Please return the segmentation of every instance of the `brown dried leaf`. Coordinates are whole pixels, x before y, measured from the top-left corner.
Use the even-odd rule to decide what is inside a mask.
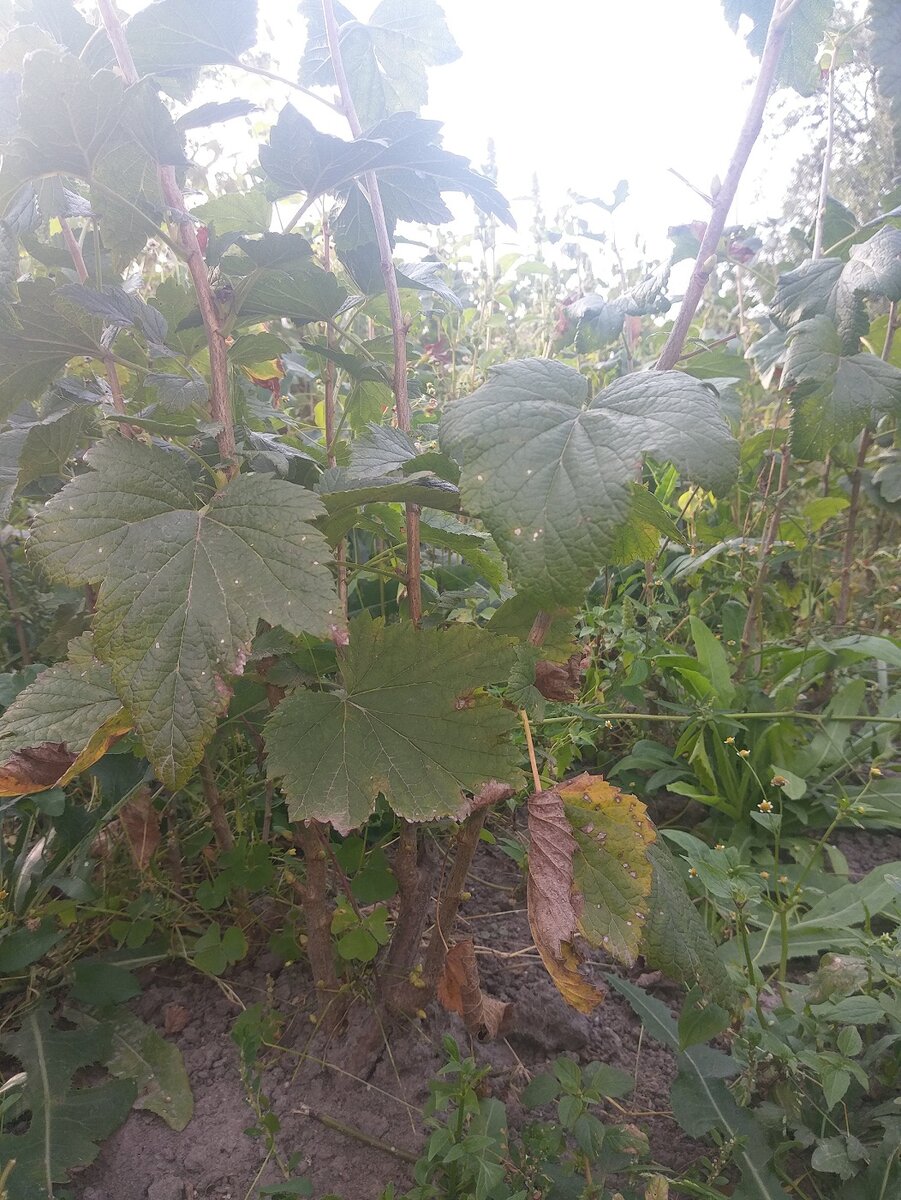
[[[163,1007],[164,1031],[167,1035],[173,1035],[182,1032],[191,1021],[191,1013],[185,1006],[171,1003]]]
[[[583,658],[581,654],[574,654],[564,664],[542,660],[536,661],[534,686],[546,699],[559,702],[571,702],[578,698],[581,688]]]
[[[15,750],[0,768],[0,796],[27,795],[43,791],[53,787],[62,787],[102,758],[112,744],[134,726],[123,710],[120,710],[100,726],[79,754],[73,754],[64,743],[45,743],[32,747]]]
[[[574,894],[573,865],[576,844],[565,815],[563,801],[554,789],[533,794],[529,799],[528,810],[530,845],[527,886],[529,922],[532,934],[545,966],[565,1000],[580,1012],[589,1013],[602,1001],[604,995],[580,975],[578,970],[581,960],[572,942],[579,928],[578,897]]]
[[[161,841],[161,834],[158,816],[152,802],[152,795],[149,789],[145,789],[124,805],[119,814],[119,822],[126,836],[132,856],[139,870],[146,871]]]
[[[516,789],[507,784],[494,780],[489,780],[472,797],[469,802],[469,815],[483,808],[491,807],[515,796]]]
[[[443,970],[438,982],[437,992],[439,1001],[446,1010],[462,1015],[467,1031],[478,1036],[480,1040],[492,1040],[508,1026],[513,1005],[485,994],[481,988],[477,963],[472,939],[466,939],[451,946],[447,953]]]
[[[24,795],[45,790],[54,786],[59,778],[70,768],[75,756],[70,753],[64,743],[45,743],[37,747],[20,749],[14,752],[0,768],[0,796]]]

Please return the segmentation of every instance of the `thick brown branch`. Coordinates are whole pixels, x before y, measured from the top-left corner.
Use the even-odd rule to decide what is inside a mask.
[[[716,262],[717,249],[744,170],[762,128],[764,114],[782,54],[789,17],[794,6],[793,0],[778,0],[771,21],[754,91],[744,123],[724,181],[714,201],[710,217],[684,298],[672,330],[656,365],[658,370],[671,370],[678,362],[692,322]]]

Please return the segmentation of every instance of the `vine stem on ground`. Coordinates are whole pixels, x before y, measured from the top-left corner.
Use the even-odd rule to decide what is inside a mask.
[[[179,243],[184,252],[194,287],[206,335],[210,358],[210,415],[219,428],[216,438],[221,460],[228,476],[233,477],[238,470],[234,423],[230,394],[227,349],[207,268],[194,223],[187,211],[174,167],[158,164],[159,178],[164,199],[173,213]],[[102,22],[115,54],[118,66],[127,84],[131,87],[138,82],[139,77],[122,23],[111,0],[97,0]]]
[[[762,128],[764,114],[782,54],[789,20],[798,0],[777,0],[769,27],[754,92],[726,176],[714,201],[710,217],[678,315],[656,366],[657,370],[671,370],[678,362],[692,322],[715,265],[718,246],[743,173]]]
[[[383,1152],[408,1163],[414,1164],[419,1160],[417,1155],[387,1143],[382,1140],[355,1127],[312,1109],[307,1105],[303,1105],[294,1112],[315,1120],[327,1128],[351,1138],[363,1144]]]
[[[397,425],[400,430],[407,433],[411,431],[411,412],[408,389],[406,343],[407,327],[403,315],[387,222],[376,172],[367,172],[363,177],[375,228],[381,271],[385,287],[391,322],[394,357],[393,387]],[[340,43],[340,36],[333,0],[321,0],[329,49],[344,112],[354,138],[362,136],[362,129],[353,99],[343,61]],[[406,509],[407,573],[406,583],[411,620],[418,627],[422,616],[420,527],[418,506],[408,503]]]

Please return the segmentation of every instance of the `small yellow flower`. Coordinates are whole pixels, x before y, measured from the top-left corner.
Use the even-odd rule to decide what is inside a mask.
[[[734,745],[735,738],[731,736],[725,739],[724,742],[725,745]]]
[[[764,813],[769,813],[773,811],[773,804],[767,799],[763,799],[757,806],[758,810]]]
[[[879,767],[873,764],[869,769],[869,774],[871,778],[879,778],[883,777],[883,773]]]
[[[738,755],[743,758],[749,757],[750,753],[750,749],[743,749],[738,751]]]
[[[690,877],[694,878],[698,876],[698,872],[696,868],[690,866],[688,873]]]
[[[759,872],[760,879],[769,880],[769,872],[764,870],[764,871]]]
[[[778,882],[783,885],[787,884],[789,882],[788,875],[783,874],[778,877]]]
[[[784,776],[780,775],[775,775],[771,781],[771,785],[775,787],[783,787],[787,785],[787,780]]]
[[[286,851],[288,856],[296,856],[297,852],[296,848],[292,847]]]

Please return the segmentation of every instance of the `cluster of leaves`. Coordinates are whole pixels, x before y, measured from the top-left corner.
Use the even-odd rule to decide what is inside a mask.
[[[331,1004],[375,963],[428,1001],[421,893],[400,870],[404,846],[465,820],[457,846],[474,848],[491,799],[524,788],[523,712],[539,782],[528,801],[528,909],[535,945],[564,998],[587,1013],[603,996],[585,968],[585,944],[631,968],[638,958],[691,988],[680,1020],[627,980],[611,979],[652,1035],[679,1056],[672,1106],[686,1133],[719,1138],[721,1151],[700,1187],[765,1200],[785,1195],[784,1156],[808,1152],[819,1174],[890,1181],[899,1173],[897,1117],[884,1103],[899,1026],[891,939],[899,908],[890,867],[854,885],[829,838],[838,823],[898,828],[901,808],[888,765],[899,707],[888,677],[901,659],[881,611],[871,630],[847,635],[830,577],[851,544],[863,493],[888,523],[900,500],[893,428],[901,403],[893,306],[901,299],[901,231],[891,216],[789,271],[756,271],[768,312],[743,358],[729,285],[761,246],[750,230],[723,236],[723,292],[711,297],[683,371],[650,370],[666,331],[668,264],[641,264],[605,291],[579,239],[605,240],[572,212],[552,231],[536,216],[537,257],[494,262],[477,277],[437,256],[384,271],[383,239],[396,252],[400,222],[422,224],[453,259],[446,194],[463,193],[477,206],[485,249],[512,212],[491,178],[443,147],[439,123],[421,118],[429,69],[459,54],[437,4],[384,0],[365,24],[340,5],[302,4],[309,32],[298,79],[302,89],[334,88],[345,76],[361,130],[350,140],[323,133],[292,104],[280,111],[240,188],[183,212],[180,183],[206,184],[191,165],[185,134],[250,110],[249,102],[191,106],[203,68],[239,69],[256,42],[256,1],[157,0],[123,24],[137,79],[105,33],[64,2],[19,5],[5,32],[0,181],[0,515],[12,522],[6,590],[14,630],[1,719],[0,969],[13,1007],[30,973],[67,997],[64,1030],[33,1009],[3,1046],[27,1071],[0,1142],[18,1166],[4,1185],[12,1198],[44,1194],[89,1160],[134,1099],[179,1127],[191,1114],[178,1054],[121,1008],[140,988],[131,969],[174,953],[216,976],[244,959],[258,933],[249,900],[270,894],[279,914],[268,945],[284,961],[307,953]],[[527,1089],[525,1103],[557,1103],[557,1121],[510,1131],[502,1105],[479,1094],[480,1070],[449,1044],[450,1068],[433,1086],[434,1129],[410,1198],[464,1194],[495,1200],[581,1194],[594,1178],[629,1167],[635,1196],[665,1198],[667,1181],[646,1171],[642,1136],[602,1121],[592,1109],[626,1087],[608,1068],[561,1063]],[[277,1127],[255,1059],[279,1031],[251,1010],[236,1027],[245,1089],[270,1154],[278,1156]],[[831,4],[802,0],[794,11],[782,77],[805,92]],[[105,898],[96,954],[64,937],[94,893],[99,845],[140,882]],[[897,108],[893,14],[874,2],[875,60],[884,97]],[[700,805],[703,826],[659,834],[646,806],[666,792]],[[848,979],[790,980],[788,962],[824,951],[842,956]],[[190,878],[186,908],[157,886],[164,835]],[[474,979],[452,1008],[479,1031],[501,1021]],[[729,20],[751,15],[757,52],[774,4],[726,4]],[[71,1085],[79,1068],[103,1062],[115,1079],[87,1092]],[[42,1097],[32,1064],[52,1042],[58,1074]],[[398,343],[405,344],[412,422],[395,393]],[[878,560],[887,536],[878,524],[868,567],[885,596]],[[734,1054],[703,1044],[733,1026]],[[405,962],[392,958],[410,927],[417,932]],[[675,259],[698,237],[677,229]],[[437,925],[460,901],[440,894]],[[798,483],[774,492],[793,460]],[[30,621],[16,593],[39,598]]]

